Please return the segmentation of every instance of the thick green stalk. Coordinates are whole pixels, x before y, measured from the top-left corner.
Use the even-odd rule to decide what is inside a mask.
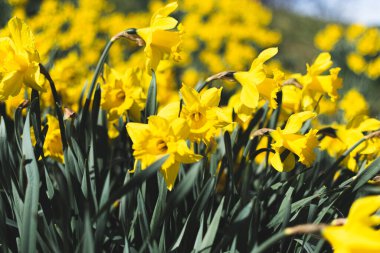
[[[48,81],[49,82],[52,93],[55,103],[55,108],[59,124],[61,135],[61,139],[63,147],[63,151],[65,151],[67,147],[67,141],[64,122],[63,120],[62,105],[62,104],[57,92],[54,82],[51,77],[47,69],[41,64],[39,64],[40,68],[40,71],[45,77]]]

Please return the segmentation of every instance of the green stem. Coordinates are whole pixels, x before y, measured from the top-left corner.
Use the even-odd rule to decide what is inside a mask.
[[[87,97],[86,99],[89,100],[91,99],[93,91],[94,91],[97,80],[101,71],[102,71],[103,67],[103,66],[108,55],[109,51],[115,40],[114,38],[113,38],[109,40],[105,47],[99,60],[97,64],[93,78],[90,85],[90,88],[88,92]]]
[[[92,81],[91,82],[89,90],[86,98],[85,103],[82,109],[81,118],[79,124],[79,133],[82,134],[84,130],[86,119],[87,121],[88,112],[91,100],[92,95],[94,90],[99,76],[103,68],[103,66],[108,55],[110,49],[114,42],[119,39],[123,37],[126,37],[126,34],[128,34],[130,29],[128,29],[128,30],[120,32],[111,38],[106,45],[97,64]]]
[[[82,111],[81,122],[81,126],[84,126],[84,122],[86,121],[87,117],[87,113],[90,103],[93,92],[95,88],[96,83],[101,71],[103,68],[104,63],[108,55],[110,49],[115,40],[115,39],[111,38],[113,39],[109,40],[104,50],[103,51],[101,56],[97,64],[93,78],[90,85],[89,91],[88,91],[84,106]]]
[[[51,77],[47,69],[41,64],[39,64],[41,74],[43,74],[48,81],[49,82],[52,93],[55,103],[55,108],[59,124],[61,135],[61,139],[63,147],[63,151],[65,151],[67,147],[67,140],[66,136],[65,127],[63,119],[62,106],[61,101],[56,90],[54,82]]]
[[[364,137],[361,139],[352,146],[341,155],[334,163],[330,168],[330,170],[334,169],[336,167],[356,148],[362,143],[368,139],[368,137]]]
[[[338,166],[350,153],[362,143],[370,138],[367,137],[369,136],[365,136],[348,149],[332,164],[327,171],[323,171],[325,172],[320,176],[321,180],[323,178],[329,178],[337,171],[338,167]]]
[[[209,82],[205,82],[203,83],[197,87],[195,88],[197,92],[199,92],[209,84]]]
[[[252,249],[251,252],[252,253],[260,253],[264,252],[270,247],[283,238],[287,236],[284,231],[281,231],[274,235],[270,238],[264,242],[256,248]]]

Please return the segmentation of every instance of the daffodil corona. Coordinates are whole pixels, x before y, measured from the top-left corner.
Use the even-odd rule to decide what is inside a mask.
[[[105,64],[103,78],[104,82],[101,87],[102,87],[102,91],[101,104],[102,108],[108,111],[108,117],[109,121],[114,121],[119,119],[119,117],[129,110],[133,110],[137,113],[143,109],[145,100],[145,95],[142,88],[139,84],[139,81],[137,75],[136,70],[132,69],[127,69],[124,73],[120,73],[114,69],[110,68]]]
[[[222,89],[212,88],[199,93],[194,89],[184,84],[180,90],[184,103],[180,117],[187,120],[190,126],[190,139],[193,141],[204,141],[206,144],[212,141],[216,134],[218,129],[228,125],[230,121],[221,108],[218,107],[220,101]]]

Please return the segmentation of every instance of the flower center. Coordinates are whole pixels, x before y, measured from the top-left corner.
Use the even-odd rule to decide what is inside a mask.
[[[196,112],[192,114],[190,115],[192,116],[190,116],[193,121],[197,122],[201,120],[203,116],[200,112]]]
[[[121,90],[117,92],[116,97],[118,101],[124,101],[126,96],[124,91],[122,90]]]
[[[166,142],[164,140],[160,139],[161,140],[158,140],[156,145],[158,150],[162,153],[166,153],[168,149]]]

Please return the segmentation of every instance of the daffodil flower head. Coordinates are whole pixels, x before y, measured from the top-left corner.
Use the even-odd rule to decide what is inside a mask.
[[[44,81],[40,73],[39,61],[40,63],[39,55],[35,47],[33,35],[28,26],[23,21],[16,17],[13,17],[8,23],[8,29],[11,37],[6,37],[0,38],[0,101],[4,101],[10,96],[16,96],[20,91],[23,84],[31,88],[41,91],[45,90],[43,86]]]
[[[139,85],[139,81],[137,77],[136,71],[133,69],[127,69],[124,73],[120,73],[114,69],[110,68],[105,64],[104,69],[102,89],[101,105],[108,113],[108,121],[115,121],[126,112],[133,109],[138,111],[142,111],[146,97],[142,87]]]
[[[249,71],[241,72],[235,72],[234,77],[242,86],[241,99],[242,103],[246,106],[253,109],[257,108],[259,102],[260,94],[257,86],[261,83],[266,79],[267,75],[264,68],[264,63],[277,54],[279,48],[268,48],[260,53],[256,59],[252,62],[251,67]]]
[[[169,16],[178,6],[178,2],[172,2],[161,8],[156,11],[153,15],[151,19],[150,26],[145,28],[141,28],[136,30],[137,34],[145,41],[145,47],[144,51],[146,55],[147,59],[146,64],[146,69],[150,72],[151,69],[156,70],[160,60],[165,59],[171,58],[177,61],[180,59],[180,48],[182,32],[182,26],[178,25],[178,21],[174,18]]]
[[[369,110],[369,106],[365,98],[360,92],[355,89],[350,89],[344,96],[340,102],[339,101],[339,106],[344,112],[344,117],[347,122],[351,121],[354,118],[359,115],[367,115]]]
[[[170,155],[161,168],[161,172],[163,175],[168,189],[171,190],[178,174],[180,163],[193,163],[200,160],[203,156],[195,154],[192,150],[189,149],[186,141],[190,131],[189,127],[184,119],[178,118],[172,121],[171,121],[159,116],[150,116],[148,120],[148,124],[136,123],[128,123],[126,127],[129,135],[132,139],[135,158],[141,161],[142,169],[144,169],[158,159],[166,155]]]
[[[218,107],[220,101],[222,88],[211,88],[199,93],[194,89],[184,84],[180,90],[184,104],[180,117],[187,120],[189,122],[190,130],[190,139],[193,141],[203,141],[207,144],[212,140],[217,132],[216,130],[229,124],[230,121],[221,108]]]
[[[333,225],[325,227],[322,231],[322,235],[330,242],[335,252],[344,253],[352,253],[371,252],[375,253],[380,252],[380,231],[374,227],[380,226],[380,216],[374,213],[380,209],[380,196],[369,196],[361,198],[355,201],[351,207],[346,222],[343,226],[335,226]]]
[[[323,51],[331,51],[342,37],[343,35],[343,27],[337,24],[329,24],[322,30],[318,32],[314,39],[314,43],[316,47]]]
[[[311,166],[315,159],[314,148],[318,147],[317,130],[312,128],[306,135],[298,134],[304,122],[315,117],[316,113],[310,111],[306,111],[291,115],[288,120],[284,129],[278,128],[270,133],[275,142],[272,144],[272,148],[276,151],[271,160],[272,167],[281,172],[286,171],[284,172],[290,171],[294,168],[295,162],[294,154],[298,156],[298,161],[307,166]]]
[[[340,68],[330,68],[333,64],[330,53],[324,52],[318,55],[318,56],[312,65],[307,65],[307,74],[299,78],[299,80],[303,87],[303,93],[304,98],[314,100],[312,101],[318,100],[321,95],[326,94],[329,96],[332,101],[334,101],[338,98],[338,94],[337,90],[342,87],[342,80],[338,76]],[[329,69],[329,74],[322,75]],[[306,106],[303,107],[306,108]]]

